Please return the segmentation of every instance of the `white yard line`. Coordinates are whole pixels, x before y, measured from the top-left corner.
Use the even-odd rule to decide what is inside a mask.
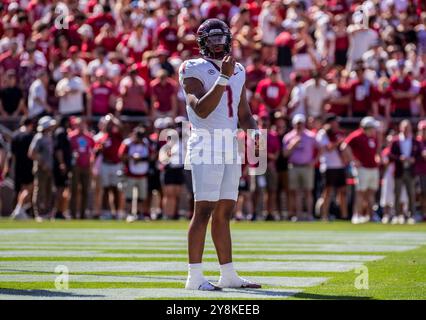
[[[186,253],[179,254],[169,253],[104,253],[97,251],[88,251],[64,250],[60,251],[50,250],[32,250],[28,251],[22,250],[11,250],[9,251],[0,251],[0,257],[22,257],[24,261],[26,257],[82,257],[105,258],[169,258],[172,260],[178,258],[180,259],[188,257]],[[384,256],[374,255],[341,255],[333,254],[329,255],[321,254],[265,254],[259,255],[235,254],[232,256],[236,259],[283,260],[322,261],[376,261],[384,258]],[[217,254],[204,254],[204,258],[217,258]]]
[[[151,275],[143,276],[123,276],[101,275],[71,275],[69,277],[69,282],[108,282],[129,283],[152,282],[185,282],[186,278],[185,276],[155,276]],[[321,277],[271,277],[263,276],[261,277],[247,277],[251,280],[265,285],[287,287],[308,287],[318,285],[326,281],[329,278]],[[51,282],[53,283],[58,275],[52,273],[51,275],[31,274],[24,274],[4,275],[0,274],[0,282]],[[211,281],[215,282],[219,281],[217,276],[207,276],[206,278]]]
[[[0,272],[24,272],[28,271],[47,272],[53,272],[58,265],[63,265],[68,267],[70,273],[75,272],[101,272],[124,271],[128,272],[149,271],[187,271],[187,262],[153,262],[149,261],[143,262],[99,261],[57,261],[0,261]],[[236,269],[242,271],[297,271],[320,272],[344,272],[352,270],[362,265],[360,262],[321,262],[317,261],[311,262],[299,262],[256,261],[252,262],[235,262]],[[220,270],[217,262],[205,262],[203,265],[204,270],[213,271]]]

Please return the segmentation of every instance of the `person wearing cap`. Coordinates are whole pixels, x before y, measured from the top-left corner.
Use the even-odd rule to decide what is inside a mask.
[[[107,79],[106,69],[102,68],[98,68],[95,73],[96,79],[90,86],[87,95],[87,114],[89,117],[94,116],[104,116],[109,113],[113,111],[113,107],[116,103],[116,98],[118,93],[116,87],[112,82]]]
[[[395,209],[399,211],[402,187],[405,186],[407,192],[409,203],[409,211],[407,223],[411,224],[415,223],[415,176],[415,166],[422,156],[422,146],[418,140],[414,137],[411,122],[406,119],[399,123],[399,133],[391,144],[389,157],[391,161],[395,163],[395,170],[394,174],[395,180],[395,186],[394,190],[395,194]]]
[[[148,195],[148,181],[147,177],[149,169],[149,161],[151,155],[149,141],[147,137],[145,129],[142,127],[136,127],[129,138],[125,139],[121,144],[118,153],[123,163],[124,179],[120,182],[119,186],[125,197],[126,205],[126,211],[131,214],[127,217],[127,221],[136,220],[140,214],[142,219],[147,216],[149,217],[149,212],[144,212],[144,203],[147,199]]]
[[[88,205],[88,198],[91,182],[91,170],[93,163],[95,142],[91,133],[87,128],[87,122],[78,116],[77,118],[73,118],[72,122],[75,128],[69,135],[69,139],[71,147],[72,155],[71,182],[70,213],[73,219],[77,218],[77,208],[79,208],[80,214],[80,218],[83,219],[86,217],[86,212]]]
[[[294,221],[302,219],[312,220],[313,206],[313,198],[312,191],[314,187],[314,165],[316,161],[316,155],[317,145],[314,134],[306,128],[306,117],[302,114],[296,114],[292,120],[293,129],[283,137],[283,153],[284,157],[288,157],[289,181],[290,196],[293,200],[291,201],[292,205],[289,211],[289,217]],[[303,203],[306,203],[306,211],[303,211]]]
[[[38,121],[36,134],[32,140],[28,152],[28,157],[33,160],[34,185],[33,198],[33,205],[34,215],[37,221],[41,221],[43,216],[51,213],[52,206],[53,172],[54,150],[54,146],[52,134],[57,122],[49,116],[44,116]]]
[[[335,189],[342,219],[346,219],[348,214],[347,212],[346,189],[346,168],[344,160],[340,150],[340,146],[344,139],[344,133],[340,130],[337,116],[333,114],[327,114],[322,127],[318,132],[316,136],[316,140],[320,147],[320,172],[322,173],[324,181],[324,188],[321,198],[317,201],[317,205],[320,209],[320,215],[323,220],[328,220],[328,218],[332,193]]]
[[[152,114],[152,118],[166,117],[168,116],[173,118],[176,117],[178,105],[177,98],[178,87],[176,82],[169,77],[166,70],[163,69],[159,70],[155,79],[151,81],[150,85],[151,91],[151,99],[152,105],[151,110]]]
[[[419,176],[421,193],[420,196],[421,202],[421,206],[423,218],[424,222],[426,219],[426,120],[423,120],[418,123],[417,141],[421,144],[421,156],[418,160],[416,164],[415,169],[416,176]]]
[[[363,118],[360,123],[360,128],[348,135],[340,147],[342,151],[355,169],[356,179],[355,185],[356,193],[352,218],[352,223],[356,224],[368,222],[372,216],[375,194],[379,187],[379,154],[380,147],[378,142],[377,133],[380,123],[372,117],[368,116]]]
[[[21,88],[18,86],[16,73],[13,69],[6,71],[6,81],[4,86],[0,88],[0,117],[15,117],[21,114],[26,114],[26,107],[24,101],[24,94]]]
[[[266,78],[260,81],[257,86],[255,95],[261,104],[259,109],[259,113],[263,112],[272,113],[278,111],[283,111],[285,105],[288,97],[286,85],[280,79],[279,72],[280,72],[278,67],[269,67],[266,72]]]
[[[70,66],[66,65],[62,65],[60,70],[64,78],[57,83],[55,92],[57,97],[59,98],[59,113],[62,115],[82,115],[84,111],[84,106],[83,95],[85,91],[85,86],[83,81],[81,77],[73,75]]]
[[[28,113],[30,118],[39,118],[45,115],[53,113],[52,107],[48,104],[47,99],[47,93],[49,81],[49,73],[45,70],[41,70],[38,74],[36,79],[31,85],[29,89],[28,98]]]

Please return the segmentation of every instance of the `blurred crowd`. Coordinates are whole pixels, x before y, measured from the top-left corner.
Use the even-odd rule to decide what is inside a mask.
[[[123,218],[130,213],[129,219],[190,216],[192,203],[190,171],[183,170],[183,166],[164,165],[159,159],[160,131],[167,128],[179,129],[186,116],[183,94],[177,80],[178,70],[183,60],[199,56],[195,31],[206,18],[220,18],[230,25],[233,37],[232,53],[246,68],[246,87],[250,106],[261,128],[268,129],[268,168],[265,175],[251,176],[249,167],[243,169],[235,219],[272,219],[312,220],[316,216],[326,220],[337,217],[360,223],[379,218],[385,223],[414,223],[417,214],[426,216],[426,125],[424,121],[426,110],[426,2],[421,0],[276,0],[266,1],[244,0],[160,0],[142,1],[120,0],[3,0],[0,6],[0,181],[11,179],[16,195],[15,218],[33,215],[36,219],[71,217]]]

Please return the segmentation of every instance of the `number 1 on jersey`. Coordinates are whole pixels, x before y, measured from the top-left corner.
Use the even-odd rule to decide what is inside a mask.
[[[232,106],[233,102],[232,95],[232,91],[231,86],[227,85],[226,88],[227,96],[228,114],[228,115],[231,119],[233,116],[233,110]]]

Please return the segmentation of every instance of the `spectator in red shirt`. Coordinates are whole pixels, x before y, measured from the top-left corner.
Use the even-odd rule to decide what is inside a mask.
[[[381,116],[385,118],[387,123],[389,123],[391,119],[391,110],[389,84],[389,79],[385,77],[381,77],[378,81],[377,85],[374,89],[373,110],[375,116]]]
[[[97,151],[102,155],[102,161],[100,169],[101,181],[104,193],[113,197],[114,208],[111,208],[112,215],[120,218],[124,215],[121,198],[121,193],[118,187],[119,181],[119,173],[121,170],[121,159],[119,155],[119,149],[123,139],[121,131],[121,124],[118,119],[110,115],[106,115],[106,132],[99,140],[96,147]]]
[[[128,75],[121,80],[119,86],[119,92],[120,96],[117,103],[116,107],[119,114],[133,116],[131,115],[140,116],[147,116],[149,113],[148,106],[145,100],[147,89],[146,83],[142,78],[137,75],[137,70],[133,67],[128,73]]]
[[[86,23],[92,27],[95,37],[98,35],[103,25],[108,24],[109,24],[114,27],[115,27],[116,23],[114,18],[111,13],[111,8],[109,4],[108,3],[103,5],[102,6],[102,12],[99,13],[95,15],[91,16],[87,19]]]
[[[391,104],[392,116],[397,117],[411,117],[411,99],[414,98],[413,94],[410,90],[412,85],[410,78],[406,75],[402,69],[402,67],[397,67],[395,73],[391,76],[390,82],[389,93],[391,97]]]
[[[87,97],[88,98],[87,105],[87,113],[89,117],[93,115],[98,116],[103,116],[111,112],[115,104],[115,100],[117,93],[115,86],[108,80],[106,76],[106,71],[102,68],[97,69],[95,74],[96,78],[95,82],[90,86],[89,91]]]
[[[95,40],[95,45],[100,46],[102,46],[108,52],[115,51],[116,48],[119,42],[119,40],[115,34],[114,35],[114,30],[110,24],[106,24],[101,27],[100,32],[96,37]]]
[[[375,194],[379,186],[379,180],[378,155],[379,149],[377,137],[377,129],[380,124],[372,117],[364,117],[361,121],[360,128],[351,133],[343,142],[341,148],[349,161],[351,161],[357,172],[356,181],[356,198],[354,204],[354,213],[352,217],[352,223],[356,224],[368,222],[371,217]]]
[[[93,52],[95,48],[95,45],[93,39],[93,30],[91,26],[87,24],[83,24],[77,31],[81,38],[80,50],[80,54],[81,58],[88,62],[93,58]]]
[[[265,78],[266,74],[265,68],[262,62],[261,56],[258,54],[253,57],[252,63],[246,67],[246,84],[245,84],[247,89],[253,91],[251,92],[255,92],[257,86],[260,81]]]
[[[192,56],[197,56],[199,53],[198,45],[196,41],[196,33],[199,25],[196,16],[192,14],[188,14],[183,16],[183,24],[179,27],[178,32],[178,37],[180,38],[181,48],[179,48],[180,53],[181,52],[188,50]]]
[[[162,69],[158,72],[156,79],[150,82],[152,105],[152,118],[154,119],[169,116],[173,118],[177,116],[177,97],[178,87],[175,81],[168,77],[166,70]]]
[[[8,70],[13,69],[17,75],[20,64],[20,55],[18,49],[18,44],[16,40],[11,40],[10,43],[10,49],[0,55],[0,87],[4,85],[3,84],[4,75]]]
[[[347,115],[350,102],[350,88],[347,82],[347,74],[343,74],[341,70],[336,72],[330,72],[327,76],[330,83],[327,87],[327,91],[329,96],[325,106],[325,111],[330,114],[333,114],[337,116],[345,116]]]
[[[164,48],[172,54],[177,53],[177,49],[179,42],[178,32],[177,17],[177,13],[170,11],[167,17],[167,21],[160,25],[157,31],[157,43],[158,47]]]
[[[230,12],[231,6],[228,0],[213,0],[208,7],[206,17],[207,19],[216,18],[228,23],[230,16]]]
[[[365,117],[370,112],[372,105],[373,91],[373,87],[371,82],[365,78],[364,74],[365,70],[363,66],[357,66],[356,70],[356,79],[351,82],[350,87],[350,107],[348,111],[348,116],[361,117]]]
[[[70,210],[72,218],[76,218],[77,208],[80,208],[80,218],[84,220],[88,202],[88,197],[91,179],[91,169],[93,158],[95,144],[91,134],[87,129],[87,123],[79,117],[71,121],[77,128],[69,134],[69,138],[72,152],[72,170],[71,187]],[[81,203],[77,203],[79,199]]]
[[[272,67],[267,70],[266,75],[267,77],[259,82],[256,89],[256,97],[260,100],[261,104],[260,108],[259,113],[264,112],[272,113],[276,111],[285,111],[281,109],[283,109],[286,103],[287,99],[287,89],[284,83],[279,78],[279,69],[276,67]]]

